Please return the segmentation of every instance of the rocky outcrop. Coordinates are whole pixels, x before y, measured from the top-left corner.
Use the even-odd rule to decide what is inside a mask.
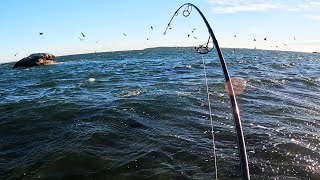
[[[19,61],[14,65],[13,69],[20,67],[31,67],[35,66],[46,65],[57,64],[57,62],[54,55],[49,53],[35,53],[37,54],[32,54],[27,57],[24,58]]]

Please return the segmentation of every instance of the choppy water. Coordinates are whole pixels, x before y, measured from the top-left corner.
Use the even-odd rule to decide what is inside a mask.
[[[197,54],[189,48],[157,48],[139,51],[117,52],[57,57],[62,64],[24,69],[11,69],[14,63],[0,64],[0,175],[1,179],[152,179],[214,179],[214,163],[210,122],[208,116],[208,103],[206,99],[205,82],[201,55]],[[320,54],[251,50],[223,50],[231,76],[243,78],[247,81],[245,90],[238,98],[250,164],[250,172],[253,179],[320,179]],[[213,120],[218,158],[218,178],[223,179],[240,179],[240,174],[236,139],[228,96],[224,89],[224,81],[221,68],[215,52],[205,56],[213,114]]]

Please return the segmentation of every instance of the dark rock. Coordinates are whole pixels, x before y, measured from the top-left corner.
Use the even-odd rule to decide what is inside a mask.
[[[37,54],[32,54],[27,57],[24,58],[19,61],[14,65],[13,69],[20,67],[31,67],[35,66],[46,65],[57,64],[57,61],[55,60],[55,56],[49,53],[35,53]]]

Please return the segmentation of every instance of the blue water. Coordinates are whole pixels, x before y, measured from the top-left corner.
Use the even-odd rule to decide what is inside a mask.
[[[195,53],[192,48],[155,48],[138,51],[112,52],[58,57],[60,64],[22,69],[11,69],[15,63],[0,64],[0,179],[192,179],[213,179],[215,175],[211,130],[202,59],[206,62],[217,154],[218,179],[240,179],[240,167],[235,133],[230,105],[221,68],[215,52],[203,56]],[[251,179],[320,179],[320,54],[238,49],[222,49],[231,76],[244,79],[245,90],[237,96],[247,146]]]

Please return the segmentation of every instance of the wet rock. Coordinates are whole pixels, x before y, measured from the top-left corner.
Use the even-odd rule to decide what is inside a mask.
[[[14,65],[13,69],[20,67],[29,67],[45,65],[57,64],[57,62],[54,55],[49,53],[35,53],[37,54],[32,54],[27,57],[24,58],[19,61]]]

